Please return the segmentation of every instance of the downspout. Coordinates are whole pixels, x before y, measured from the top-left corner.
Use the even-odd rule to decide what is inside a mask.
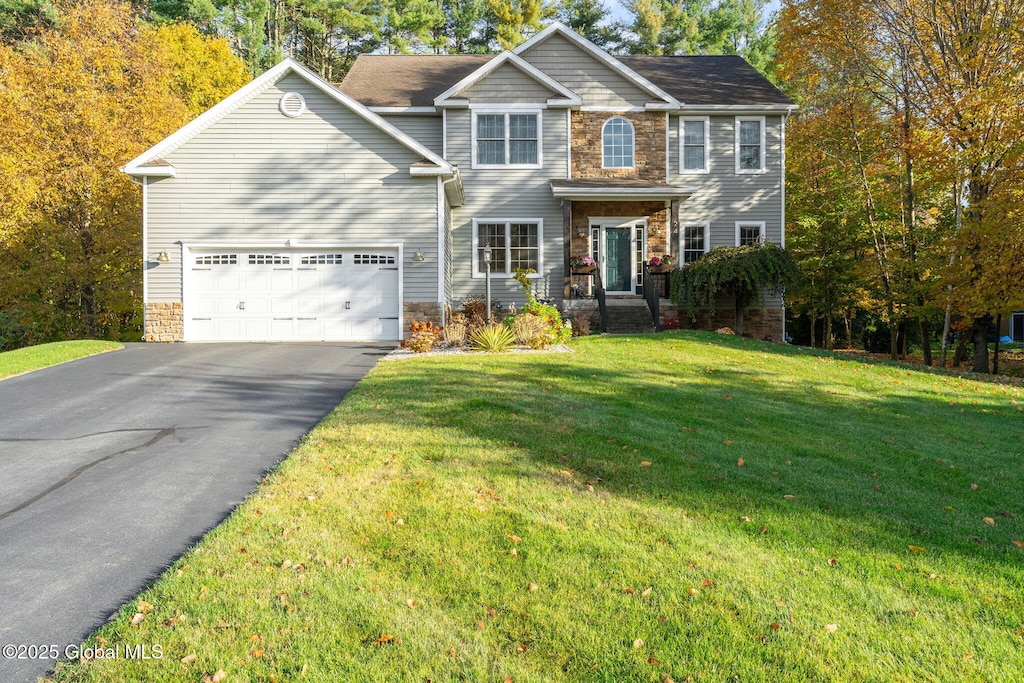
[[[786,187],[785,168],[786,156],[785,135],[786,123],[792,110],[788,110],[782,115],[781,130],[781,138],[780,142],[781,150],[780,186],[781,190],[781,247],[785,250],[786,218]],[[783,292],[782,321],[782,342],[787,344],[786,317],[785,291]],[[812,342],[813,340],[813,330],[812,332]]]

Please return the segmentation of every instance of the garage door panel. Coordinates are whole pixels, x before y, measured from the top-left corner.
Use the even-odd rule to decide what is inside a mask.
[[[399,275],[396,250],[325,250],[318,252],[283,252],[242,250],[229,253],[197,253],[195,263],[202,268],[187,273],[186,332],[188,340],[331,340],[398,339]]]

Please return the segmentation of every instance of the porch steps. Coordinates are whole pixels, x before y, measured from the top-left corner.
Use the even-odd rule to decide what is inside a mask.
[[[641,301],[637,304],[631,305],[611,305],[607,306],[608,326],[607,333],[612,334],[624,334],[653,333],[654,329],[653,320],[650,311],[645,302]]]

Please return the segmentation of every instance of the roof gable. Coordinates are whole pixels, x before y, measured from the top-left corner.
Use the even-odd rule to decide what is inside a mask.
[[[512,52],[506,51],[477,69],[436,97],[434,101],[435,106],[443,106],[464,103],[459,96],[465,97],[472,89],[482,85],[491,77],[511,69],[518,71],[520,77],[525,77],[544,88],[555,97],[548,98],[548,104],[576,105],[580,104],[580,99],[576,94]]]
[[[299,76],[337,102],[402,144],[433,165],[438,171],[450,174],[453,168],[443,159],[350,96],[338,90],[293,60],[287,58],[200,116],[131,161],[120,169],[124,173],[137,176],[156,175],[153,170],[161,167],[153,162],[161,160],[278,82],[288,74]],[[164,171],[158,175],[169,175]]]
[[[369,107],[407,108],[412,107],[433,107],[435,97],[485,64],[494,59],[495,55],[359,55],[338,88]]]
[[[678,107],[680,103],[668,93],[594,44],[557,21],[516,48],[515,53],[582,96],[585,90],[592,91],[594,97],[612,104],[616,98],[635,106],[654,102],[664,108]],[[613,97],[602,95],[601,90],[612,93]]]

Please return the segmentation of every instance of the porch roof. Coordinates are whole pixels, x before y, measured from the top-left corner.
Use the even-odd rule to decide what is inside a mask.
[[[666,201],[686,199],[696,192],[696,188],[688,188],[650,181],[633,179],[556,179],[550,181],[553,196],[559,199],[601,201],[633,201],[662,200]]]

